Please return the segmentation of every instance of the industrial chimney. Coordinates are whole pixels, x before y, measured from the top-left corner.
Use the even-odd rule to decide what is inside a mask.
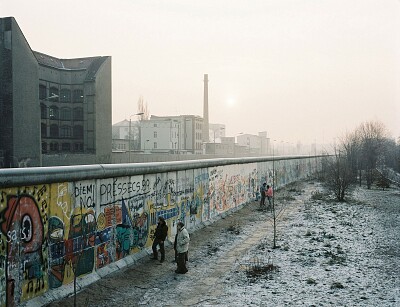
[[[202,133],[203,135],[202,139],[204,143],[207,142],[209,142],[209,125],[208,106],[208,74],[204,74],[204,96],[203,115],[203,129]]]

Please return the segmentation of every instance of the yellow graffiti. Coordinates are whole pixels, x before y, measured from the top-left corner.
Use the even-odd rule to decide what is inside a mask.
[[[106,220],[105,216],[103,212],[101,212],[98,217],[97,220],[97,229],[100,231],[105,229],[106,227]]]

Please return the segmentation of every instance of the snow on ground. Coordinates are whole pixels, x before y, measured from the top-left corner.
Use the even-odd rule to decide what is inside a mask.
[[[288,223],[279,231],[281,248],[271,249],[272,244],[270,239],[251,250],[236,268],[225,277],[226,294],[214,303],[233,306],[282,306],[286,305],[301,306],[400,306],[400,245],[399,241],[400,227],[400,193],[398,189],[386,191],[356,189],[350,202],[340,203],[334,201],[318,200],[314,201],[310,199],[311,192],[317,190],[324,191],[319,184],[307,184],[304,191],[294,198],[302,203],[298,206],[300,214],[291,214]],[[259,276],[248,274],[250,270],[248,264],[256,263],[257,258],[267,264],[266,259],[278,268]]]

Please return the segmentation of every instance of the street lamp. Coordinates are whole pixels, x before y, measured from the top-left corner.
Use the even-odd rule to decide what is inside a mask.
[[[276,222],[275,205],[275,201],[274,203],[275,195],[275,175],[276,177],[275,170],[275,159],[274,152],[275,144],[276,140],[273,140],[273,148],[272,146],[273,152],[273,168],[272,187],[273,194],[272,201],[272,205],[273,223],[274,234],[273,239],[273,248],[276,248]]]
[[[129,120],[129,144],[128,148],[129,152],[129,158],[128,160],[130,164],[131,161],[131,141],[132,137],[131,132],[131,120],[132,116],[139,116],[145,114],[142,112],[137,113],[132,115],[130,115]]]

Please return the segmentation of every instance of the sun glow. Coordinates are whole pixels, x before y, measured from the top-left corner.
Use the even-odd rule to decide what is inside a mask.
[[[235,104],[235,99],[231,97],[229,98],[227,98],[226,103],[227,106],[229,107],[233,107]]]

